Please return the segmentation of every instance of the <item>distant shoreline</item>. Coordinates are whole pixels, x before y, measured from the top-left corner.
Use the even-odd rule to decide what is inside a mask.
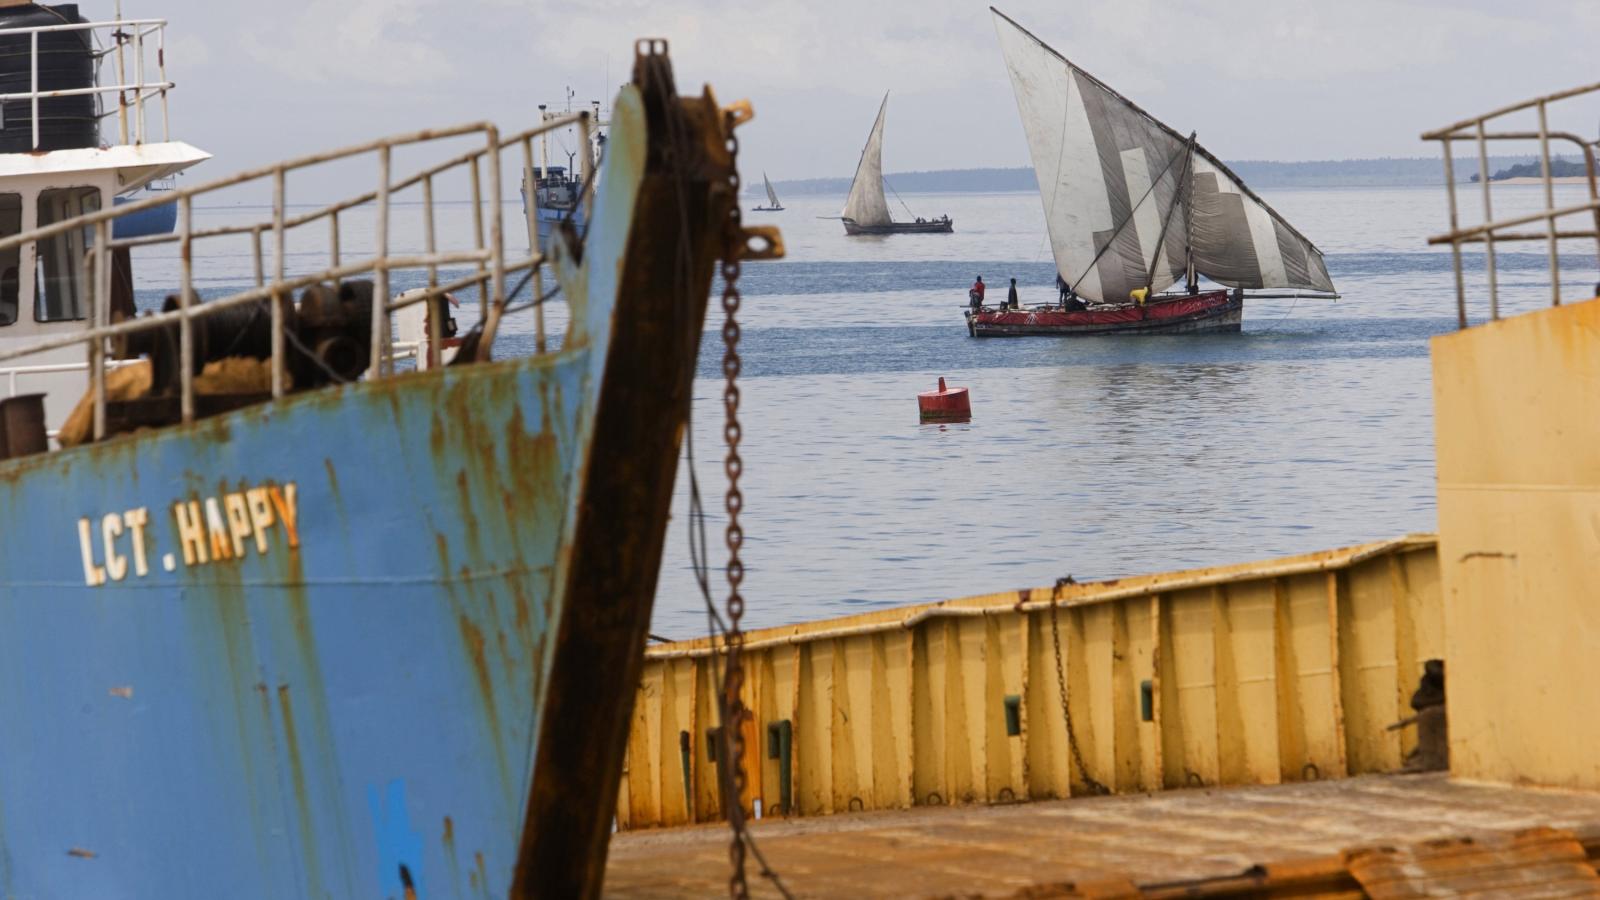
[[[1499,179],[1492,179],[1490,184],[1499,185],[1543,185],[1543,178],[1531,176],[1520,176],[1511,178]],[[1552,184],[1587,184],[1587,176],[1559,176],[1550,178]]]
[[[1418,157],[1287,162],[1252,160],[1229,162],[1228,166],[1253,189],[1341,187],[1404,187],[1441,186],[1445,183],[1443,161],[1440,157]],[[893,190],[903,193],[990,193],[1038,191],[1032,167],[959,169],[889,173],[885,179]],[[849,192],[849,177],[777,180],[773,184],[779,196],[836,195]],[[1478,170],[1479,161],[1474,157],[1457,159],[1455,167],[1460,183],[1468,183],[1469,174]],[[1491,168],[1504,168],[1528,161],[1528,157],[1506,157],[1489,157]],[[751,185],[748,193],[759,193],[760,185]],[[1514,180],[1496,183],[1521,183]]]

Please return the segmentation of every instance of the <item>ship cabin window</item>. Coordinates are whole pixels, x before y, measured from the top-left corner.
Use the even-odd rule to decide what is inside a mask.
[[[19,297],[20,247],[12,247],[0,252],[0,327],[16,323],[19,307]],[[20,194],[6,193],[0,195],[0,238],[15,236],[21,232],[22,199]]]
[[[88,255],[93,245],[93,228],[86,227],[61,233],[37,242],[37,264],[35,282],[35,319],[41,322],[80,320],[87,318],[90,286],[88,282],[89,260]],[[99,210],[101,206],[100,190],[93,187],[50,188],[39,193],[37,226],[42,227]]]

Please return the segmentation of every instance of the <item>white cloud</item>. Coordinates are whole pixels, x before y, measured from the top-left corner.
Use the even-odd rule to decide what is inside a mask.
[[[747,161],[783,177],[849,174],[882,92],[894,91],[885,156],[890,170],[1025,164],[1024,142],[985,0],[818,0],[759,3],[707,0],[286,0],[271,5],[197,0],[159,0],[177,35],[211,46],[211,64],[174,52],[181,102],[208,108],[203,123],[220,136],[266,121],[314,118],[314,128],[280,136],[274,155],[312,149],[328,139],[485,117],[524,125],[534,103],[559,101],[570,84],[581,102],[602,97],[628,77],[635,38],[668,37],[682,91],[709,82],[724,101],[749,96],[759,113],[743,141]],[[1202,142],[1225,158],[1294,159],[1434,153],[1416,135],[1458,117],[1584,81],[1583,63],[1600,43],[1600,3],[1588,0],[999,0],[1008,14],[1078,63],[1183,132],[1198,128]],[[1596,116],[1562,126],[1590,135]]]
[[[255,61],[299,81],[328,83],[335,88],[358,86],[397,88],[425,85],[449,77],[455,71],[448,51],[430,40],[432,33],[423,23],[432,6],[454,7],[436,0],[309,0],[298,13],[252,27],[244,44]]]

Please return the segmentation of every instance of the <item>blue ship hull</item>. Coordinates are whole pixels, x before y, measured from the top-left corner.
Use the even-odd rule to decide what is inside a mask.
[[[0,533],[33,537],[0,542],[1,705],[11,726],[0,730],[0,821],[4,844],[0,890],[30,897],[400,897],[402,864],[427,897],[474,889],[504,897],[513,867],[532,765],[530,745],[545,672],[568,497],[592,405],[592,351],[557,358],[448,369],[294,399],[177,429],[10,465],[0,482]]]
[[[172,233],[176,226],[178,209],[176,201],[142,210],[116,219],[113,228],[113,239],[118,240]],[[144,197],[126,197],[118,196],[113,200],[116,205],[122,205],[144,199]]]
[[[584,214],[582,205],[571,211],[549,209],[541,207],[538,211],[536,220],[539,234],[539,247],[548,247],[552,236],[558,232],[560,222],[570,219],[580,236],[583,232]]]
[[[529,359],[455,366],[300,394],[216,417],[0,464],[0,896],[32,898],[346,898],[577,896],[597,894],[649,612],[714,257],[732,196],[726,177],[724,117],[713,102],[672,98],[669,73],[623,89],[605,186],[597,193],[581,266],[560,246],[554,264],[574,317],[560,353]],[[691,119],[713,157],[688,179],[648,153],[646,106]],[[681,221],[686,195],[696,226],[663,252],[652,246],[669,221]]]

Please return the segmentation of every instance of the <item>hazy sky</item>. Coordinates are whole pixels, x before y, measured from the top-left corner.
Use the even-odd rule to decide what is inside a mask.
[[[663,35],[671,41],[681,89],[712,82],[720,99],[751,98],[758,117],[743,133],[745,172],[768,171],[775,179],[850,175],[883,91],[892,90],[885,143],[886,171],[1027,164],[1026,147],[986,4],[943,0],[817,0],[775,3],[720,0],[229,0],[126,0],[125,14],[170,18],[169,65],[179,87],[172,100],[175,135],[218,155],[196,174],[215,178],[239,167],[381,134],[486,117],[515,128],[532,124],[537,102],[561,102],[570,84],[581,102],[597,98],[628,76],[634,37]],[[1049,44],[1181,131],[1198,130],[1200,141],[1224,159],[1312,159],[1436,154],[1416,138],[1422,130],[1507,102],[1596,79],[1600,66],[1600,0],[1019,0],[1000,7]],[[82,3],[90,16],[110,13],[110,0]],[[1593,136],[1597,120],[1565,123]]]

